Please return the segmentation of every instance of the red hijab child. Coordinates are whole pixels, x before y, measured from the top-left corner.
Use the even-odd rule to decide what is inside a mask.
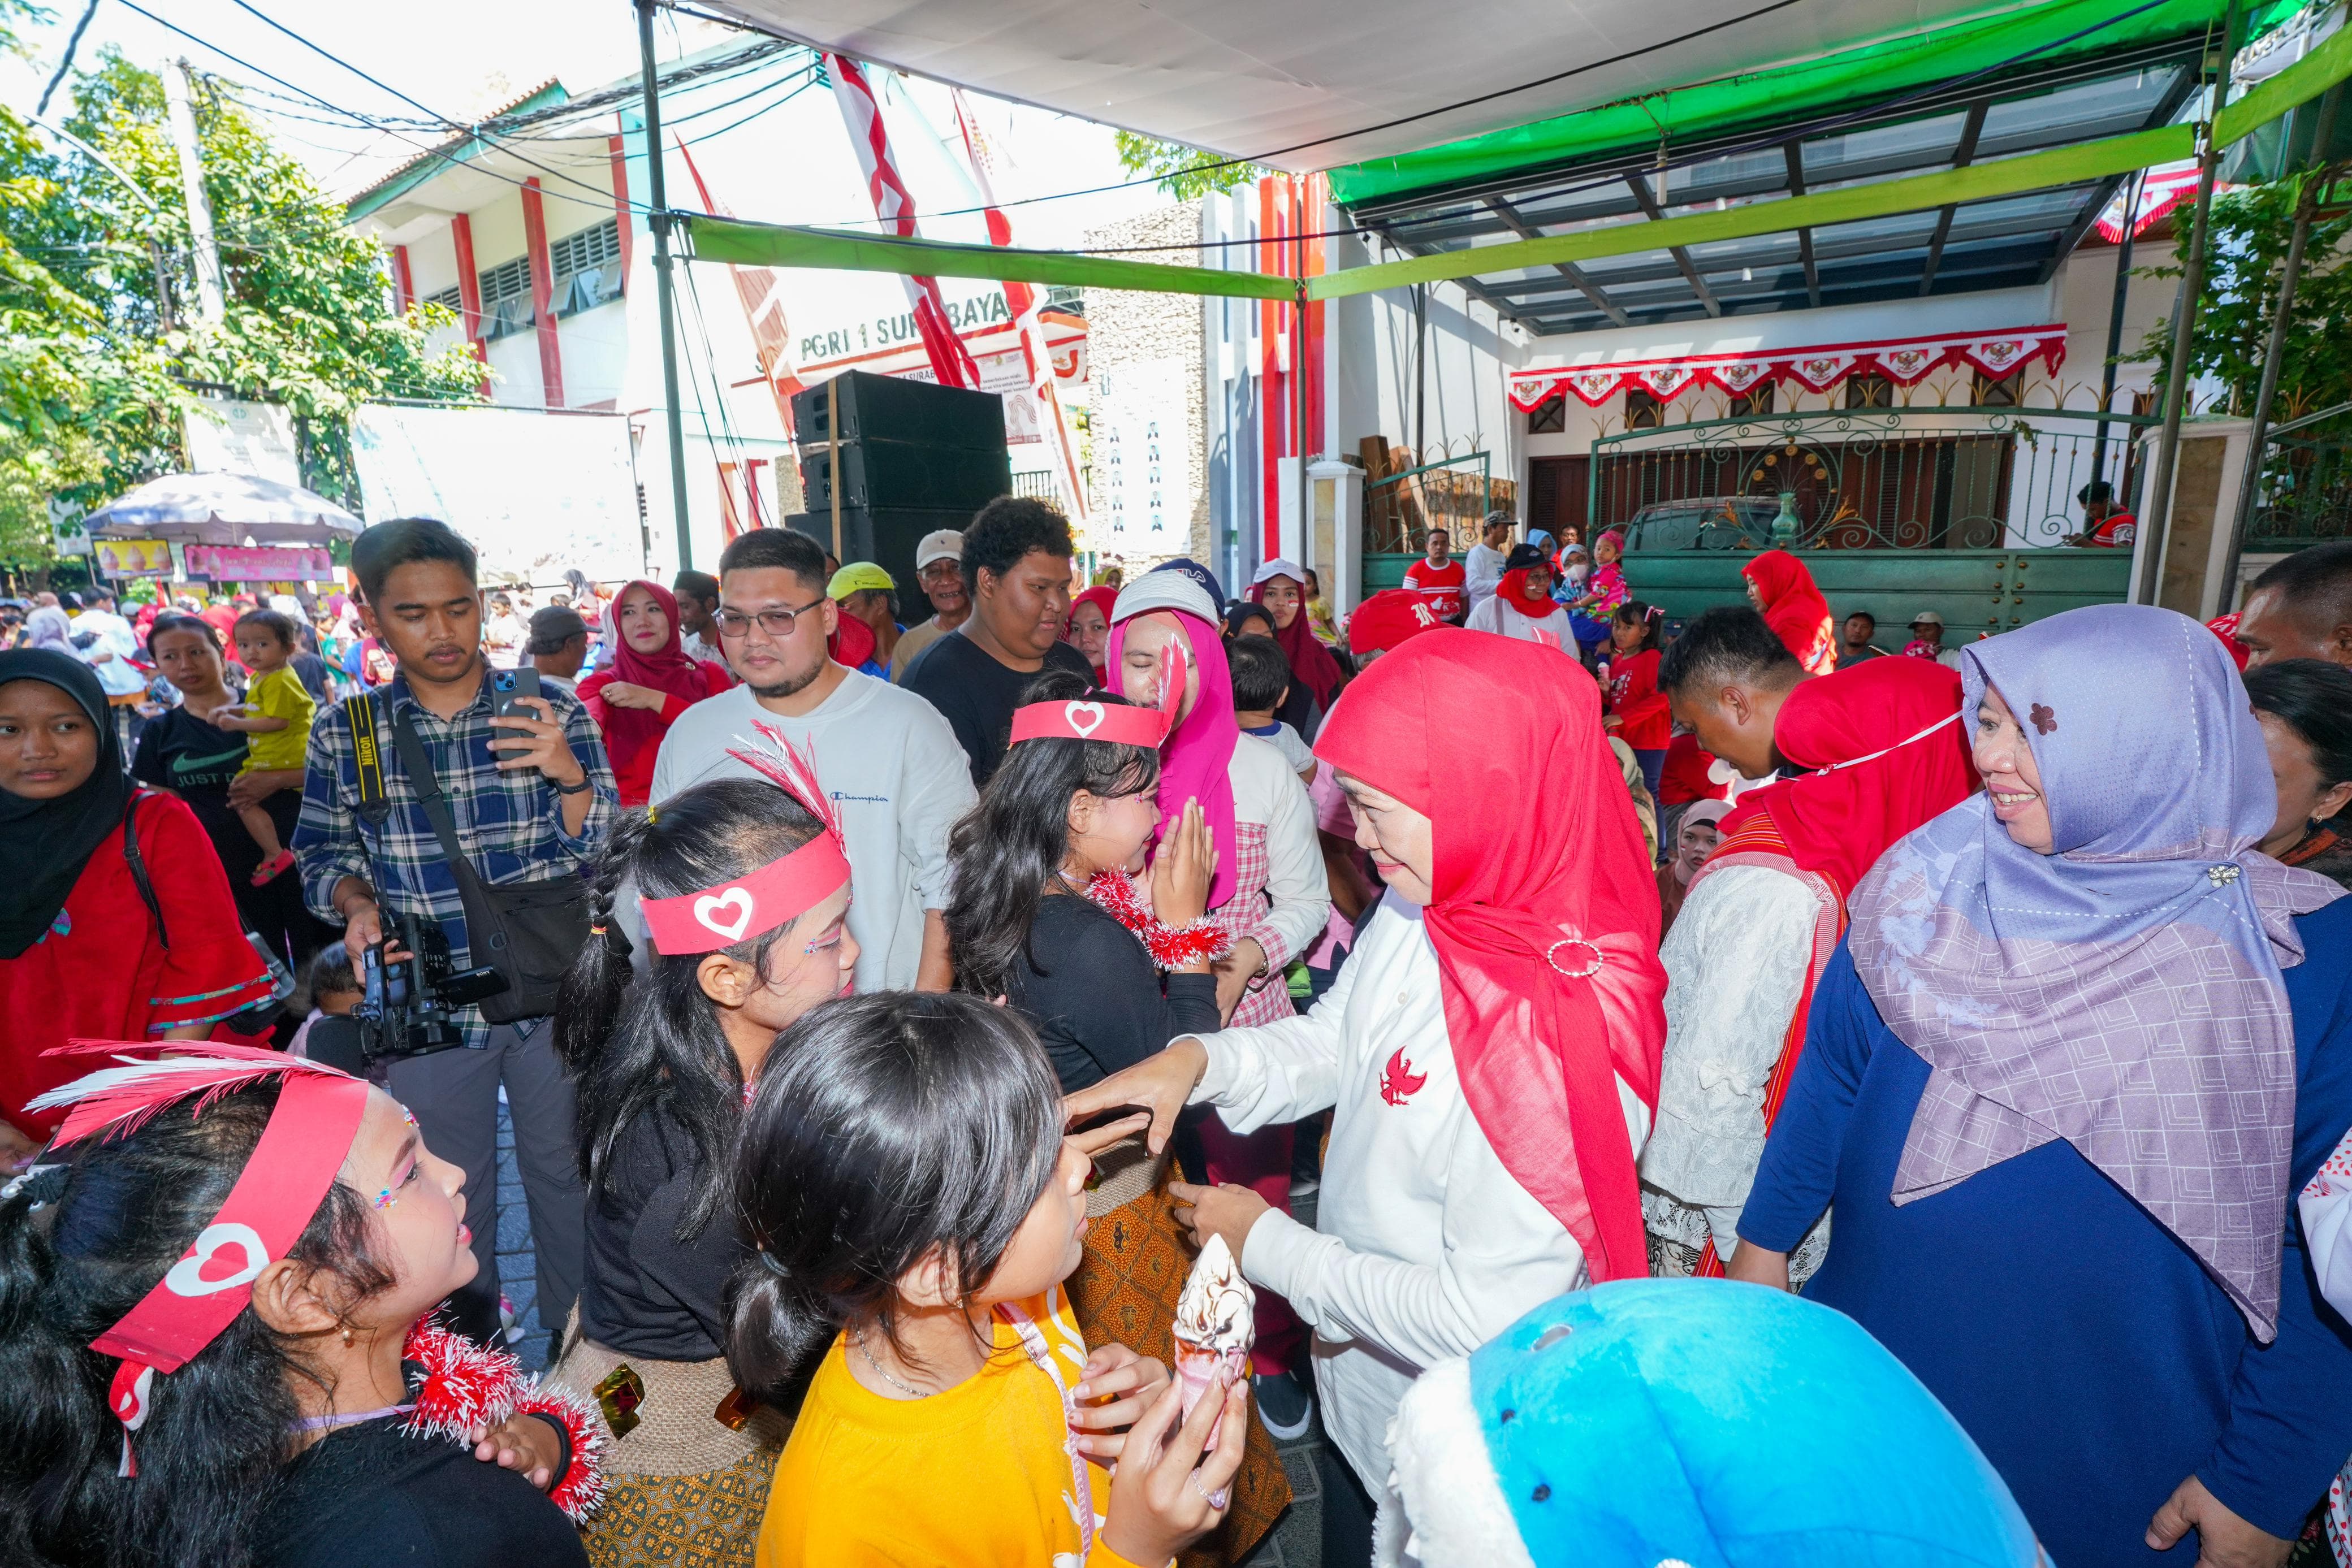
[[[1836,669],[1837,642],[1831,609],[1801,560],[1784,549],[1771,549],[1758,556],[1742,568],[1749,599],[1784,644],[1810,674],[1828,674]]]
[[[661,739],[672,723],[693,704],[729,689],[732,677],[722,666],[695,660],[684,653],[677,601],[670,590],[641,579],[626,585],[613,604],[614,658],[610,665],[580,681],[577,693],[602,731],[624,809],[646,805]]]

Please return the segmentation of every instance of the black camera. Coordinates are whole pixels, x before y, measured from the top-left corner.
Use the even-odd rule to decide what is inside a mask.
[[[448,943],[436,921],[386,915],[386,936],[364,953],[363,996],[348,1019],[320,1019],[312,1027],[307,1048],[313,1058],[362,1076],[372,1064],[462,1047],[465,1034],[453,1011],[506,991],[509,980],[489,966],[453,970]],[[386,956],[397,947],[406,955],[394,961]]]

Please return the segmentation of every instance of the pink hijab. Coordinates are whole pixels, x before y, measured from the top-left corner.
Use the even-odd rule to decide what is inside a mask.
[[[1161,768],[1158,795],[1163,826],[1176,818],[1189,800],[1198,799],[1208,821],[1218,857],[1208,902],[1213,910],[1230,900],[1235,889],[1237,858],[1234,803],[1229,769],[1240,736],[1232,703],[1231,677],[1217,627],[1191,611],[1161,602],[1135,608],[1129,616],[1161,612],[1174,617],[1187,643],[1194,669],[1197,695],[1191,711],[1161,744]],[[1113,622],[1107,648],[1108,689],[1123,696],[1123,647],[1127,621]]]

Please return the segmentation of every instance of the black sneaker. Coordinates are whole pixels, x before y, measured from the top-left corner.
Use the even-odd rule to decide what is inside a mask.
[[[1304,1382],[1292,1373],[1261,1374],[1253,1376],[1253,1394],[1262,1420],[1270,1436],[1285,1442],[1305,1436],[1311,1423],[1313,1413],[1312,1396]]]

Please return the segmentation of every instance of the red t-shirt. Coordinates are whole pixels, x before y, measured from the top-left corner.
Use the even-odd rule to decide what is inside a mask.
[[[2086,542],[2094,546],[2111,548],[2131,548],[2136,541],[2137,519],[2133,514],[2118,512],[2111,514],[2089,530]]]
[[[1620,659],[1612,665],[1608,693],[1610,712],[1622,720],[1616,735],[1635,751],[1666,749],[1671,739],[1672,719],[1668,698],[1655,685],[1662,655],[1655,650],[1648,650]]]
[[[1424,557],[1415,561],[1405,572],[1402,586],[1422,595],[1433,614],[1441,621],[1457,620],[1462,614],[1465,576],[1463,563],[1454,559],[1433,564]]]

